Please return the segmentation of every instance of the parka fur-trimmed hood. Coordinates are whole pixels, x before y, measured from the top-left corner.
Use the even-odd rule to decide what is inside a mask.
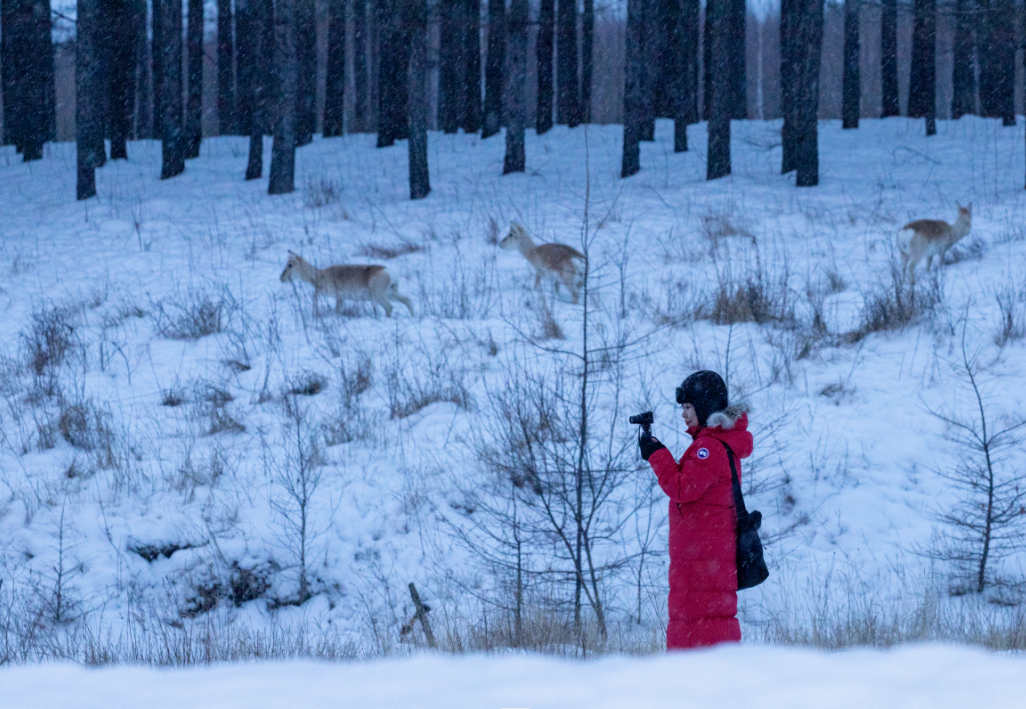
[[[723,430],[732,430],[739,419],[750,411],[750,407],[747,402],[741,402],[730,405],[726,409],[710,414],[706,423],[707,428],[719,427]]]

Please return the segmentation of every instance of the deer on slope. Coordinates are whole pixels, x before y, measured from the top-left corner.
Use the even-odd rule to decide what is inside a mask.
[[[384,309],[387,317],[391,317],[393,307],[390,301],[400,302],[405,305],[412,316],[413,310],[410,299],[400,293],[397,288],[397,282],[382,265],[334,265],[321,269],[315,267],[297,254],[289,251],[289,259],[280,277],[282,283],[292,282],[295,277],[314,286],[313,303],[314,316],[318,316],[318,299],[321,294],[335,296],[336,313],[341,313],[343,299],[369,301],[374,305],[380,304]]]
[[[514,222],[510,225],[510,233],[498,244],[503,250],[518,250],[536,270],[535,288],[539,290],[542,276],[553,280],[557,294],[561,283],[566,286],[572,297],[572,303],[577,304],[579,300],[579,288],[584,277],[576,261],[584,261],[586,257],[574,248],[558,243],[547,243],[536,245],[524,227]]]
[[[908,272],[911,283],[915,285],[915,269],[919,261],[926,256],[926,270],[930,271],[933,258],[938,257],[939,265],[943,265],[945,254],[952,246],[967,235],[971,230],[972,202],[966,208],[955,202],[959,212],[956,221],[951,224],[939,220],[921,219],[908,223],[898,232],[897,245],[901,255],[903,273]]]

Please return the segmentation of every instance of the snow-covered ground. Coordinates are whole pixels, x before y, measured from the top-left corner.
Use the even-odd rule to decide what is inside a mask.
[[[347,707],[476,709],[487,707],[539,709],[577,707],[592,709],[709,707],[744,708],[755,704],[766,709],[864,709],[868,707],[952,709],[1020,706],[1026,659],[942,646],[918,646],[889,652],[861,651],[832,654],[770,648],[728,648],[656,658],[608,658],[584,663],[540,658],[467,656],[458,658],[423,656],[411,659],[339,664],[306,662],[235,664],[183,670],[124,668],[96,670],[61,664],[13,668],[0,672],[0,707],[14,709],[130,709],[134,708],[265,709],[300,706],[312,709]]]
[[[491,446],[502,455],[500,405],[534,386],[574,387],[583,332],[582,309],[545,291],[558,340],[524,259],[495,245],[515,219],[539,239],[590,247],[589,341],[627,344],[594,365],[592,454],[627,466],[595,529],[602,593],[610,623],[639,624],[657,648],[665,610],[665,504],[632,451],[627,415],[653,407],[657,434],[678,455],[686,443],[672,388],[699,366],[727,373],[733,396],[749,401],[757,448],[746,475],[749,507],[762,510],[772,579],[742,596],[745,633],[754,638],[767,623],[858,598],[870,606],[955,585],[949,566],[916,554],[937,545],[938,518],[957,498],[940,473],[970,460],[929,409],[973,417],[958,365],[963,322],[971,353],[979,350],[988,410],[995,420],[1020,410],[1026,375],[1023,339],[1001,338],[1000,297],[1019,324],[1026,318],[1026,205],[1022,129],[967,118],[938,124],[938,136],[926,139],[917,120],[865,120],[856,132],[821,123],[821,187],[801,190],[780,174],[779,123],[734,123],[732,177],[706,183],[704,125],[691,127],[692,153],[672,153],[672,123],[659,122],[656,143],[642,145],[642,173],[620,181],[621,129],[614,125],[527,135],[527,174],[501,177],[503,140],[430,134],[432,194],[421,202],[407,200],[406,145],[378,150],[368,134],[316,142],[299,150],[296,194],[269,198],[265,180],[244,183],[246,139],[212,138],[182,176],[159,182],[159,143],[131,143],[128,160],[98,170],[98,199],[76,203],[73,145],[49,145],[44,161],[22,165],[10,147],[0,150],[0,540],[2,607],[98,638],[184,633],[207,616],[262,629],[293,623],[336,633],[372,653],[392,649],[411,610],[406,585],[414,581],[443,628],[476,623],[510,602],[508,570],[467,548],[502,527],[503,486],[480,454]],[[955,201],[973,202],[973,232],[934,279],[920,274],[923,317],[903,329],[856,336],[867,304],[890,290],[896,228],[917,217],[955,218]],[[313,317],[309,287],[278,282],[290,249],[316,264],[385,262],[415,306],[386,320],[363,303]],[[532,599],[567,602],[565,553],[550,540],[536,540],[527,560]],[[313,597],[299,608],[299,511],[288,487],[302,459],[320,483],[308,500],[306,574]],[[718,291],[729,308],[738,291],[766,296],[756,322],[714,325]],[[342,669],[311,665],[265,668],[270,672],[388,672],[384,664]],[[993,566],[1006,580],[1024,577],[1021,552]],[[722,652],[692,662],[763,661],[767,656]],[[606,666],[629,674],[631,662],[577,668],[583,687]],[[1012,448],[1002,462],[1005,472],[1023,468],[1022,448]],[[505,706],[542,706],[535,699],[490,695]],[[884,668],[888,655],[849,655]],[[103,676],[66,670],[75,682]],[[228,669],[202,675],[229,683]]]

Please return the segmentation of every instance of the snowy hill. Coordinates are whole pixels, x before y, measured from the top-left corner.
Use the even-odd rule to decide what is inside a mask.
[[[98,170],[98,199],[74,202],[74,146],[49,144],[45,161],[21,165],[10,147],[0,150],[0,369],[0,619],[23,644],[62,636],[76,652],[110,646],[118,656],[147,655],[167,636],[190,646],[203,631],[293,644],[290,655],[323,643],[341,656],[394,651],[412,611],[406,584],[415,581],[447,646],[488,647],[487,633],[509,634],[518,580],[532,624],[573,613],[573,556],[532,495],[531,464],[563,476],[569,468],[587,337],[590,425],[586,459],[608,485],[593,495],[594,584],[608,624],[624,649],[658,648],[665,609],[665,502],[635,450],[628,415],[651,407],[658,436],[679,456],[686,444],[672,389],[696,367],[724,372],[734,397],[749,402],[757,452],[744,468],[749,507],[762,510],[772,579],[741,597],[746,637],[805,636],[812,621],[867,608],[919,608],[927,595],[947,609],[969,578],[944,558],[940,516],[960,500],[945,473],[977,460],[930,410],[970,420],[978,413],[961,368],[963,330],[969,354],[977,354],[987,413],[995,423],[1020,411],[1026,376],[1026,202],[1021,129],[970,118],[940,124],[929,140],[915,120],[863,121],[857,132],[821,124],[821,187],[799,190],[780,170],[778,123],[734,123],[732,177],[705,183],[704,125],[691,127],[691,153],[672,153],[672,125],[660,122],[655,143],[642,145],[642,174],[620,181],[621,129],[614,125],[527,135],[528,173],[501,177],[502,139],[430,134],[431,196],[408,202],[405,145],[377,151],[370,135],[316,141],[298,152],[297,193],[271,198],[263,181],[244,182],[246,139],[212,138],[180,178],[160,182],[158,143],[132,143],[128,161]],[[278,281],[290,249],[316,264],[383,262],[415,305],[386,319],[365,303],[348,303],[337,316],[328,297],[315,318],[309,286]],[[540,298],[526,260],[497,246],[512,220],[536,237],[589,250],[588,312],[545,287]],[[955,201],[973,202],[973,230],[932,276],[919,269],[916,289],[895,276],[894,233],[910,219],[955,220]],[[1021,551],[991,562],[988,581],[1022,581],[1026,558]],[[1002,452],[1001,474],[1021,476],[1026,456],[1017,445]],[[985,599],[1016,603],[1014,587],[993,584]],[[584,594],[584,621],[594,634],[595,606]],[[512,542],[513,516],[533,537]]]

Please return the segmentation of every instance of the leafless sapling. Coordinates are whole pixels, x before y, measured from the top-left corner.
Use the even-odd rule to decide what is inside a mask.
[[[997,426],[988,411],[988,396],[982,376],[987,372],[978,352],[970,355],[966,345],[966,328],[963,322],[960,360],[955,365],[968,391],[969,404],[958,414],[929,409],[930,413],[947,425],[950,438],[966,453],[952,469],[938,471],[939,475],[953,486],[957,498],[950,507],[939,512],[938,519],[948,528],[942,547],[925,555],[954,564],[957,572],[970,580],[967,587],[978,594],[999,580],[993,569],[997,562],[1016,553],[1026,539],[1026,469],[1024,460],[1013,460],[1009,453],[1020,449],[1021,432],[1026,425],[1026,417],[1006,419]]]

